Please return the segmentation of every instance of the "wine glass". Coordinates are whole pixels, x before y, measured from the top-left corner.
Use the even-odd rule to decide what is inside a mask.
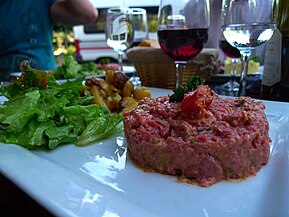
[[[107,12],[106,19],[106,35],[107,45],[112,48],[118,53],[118,57],[119,71],[123,72],[123,55],[126,49],[130,47],[132,45],[134,37],[132,18],[131,10],[128,8],[122,7],[119,7],[115,8],[109,8]]]
[[[189,60],[193,58],[201,52],[205,42],[206,44],[208,38],[209,16],[209,1],[205,0],[161,0],[158,15],[158,40],[162,51],[175,61],[176,69],[176,88],[180,85],[182,85],[183,73],[186,65]]]
[[[223,0],[222,5],[222,28],[223,34],[226,40],[234,47],[239,49],[243,59],[242,66],[238,96],[246,95],[247,78],[248,68],[248,60],[251,54],[251,52],[254,48],[263,44],[269,40],[274,33],[276,27],[275,0]]]
[[[228,43],[224,37],[225,36],[221,36],[219,40],[219,46],[220,50],[224,53],[225,56],[230,58],[232,63],[232,68],[230,72],[230,80],[224,84],[221,85],[216,87],[217,91],[226,95],[235,96],[238,94],[239,88],[239,84],[236,80],[237,63],[239,58],[241,58],[241,54],[239,50],[235,47]]]
[[[134,38],[132,46],[137,46],[143,41],[148,38],[148,26],[147,13],[145,9],[143,8],[131,8],[132,17],[133,23],[134,34]],[[135,86],[139,86],[141,82],[140,81],[139,77],[136,75],[136,71],[135,70],[133,74],[130,79],[130,80],[134,85]]]

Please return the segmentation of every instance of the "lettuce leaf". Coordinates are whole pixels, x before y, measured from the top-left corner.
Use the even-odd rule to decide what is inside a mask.
[[[99,121],[97,120],[104,119],[104,120],[108,119],[108,115],[104,113],[98,105],[94,104],[86,106],[74,105],[76,106],[70,106],[63,109],[63,114],[68,122],[74,125],[74,130],[79,133],[83,132],[89,123],[95,121],[93,120]]]
[[[80,77],[78,75],[78,72],[81,68],[80,63],[79,65],[73,56],[74,55],[65,55],[64,58],[64,63],[55,70],[54,75],[56,79],[67,79]]]
[[[107,119],[106,120],[103,116],[89,123],[87,127],[76,141],[76,145],[80,146],[84,146],[93,142],[106,138],[116,131],[117,129],[118,124],[123,120],[123,116],[117,115],[118,114],[113,114]]]
[[[5,105],[0,106],[0,123],[8,125],[5,128],[6,131],[12,133],[18,133],[22,131],[28,123],[33,117],[38,115],[39,111],[37,108],[38,101],[40,97],[39,91],[35,90],[30,92],[23,95],[18,95],[14,97],[13,97],[8,101],[3,104]]]
[[[89,144],[112,134],[122,120],[122,116],[116,114],[112,115],[107,108],[102,108],[95,104],[91,104],[93,97],[88,93],[82,91],[82,80],[69,81],[59,85],[51,75],[44,76],[42,71],[30,69],[26,64],[24,69],[29,72],[16,81],[7,86],[0,88],[0,94],[6,96],[9,100],[0,106],[0,141],[4,143],[11,143],[20,145],[28,149],[35,149],[39,148],[52,149],[56,148],[58,145],[68,143],[76,143],[82,146]]]
[[[89,76],[100,75],[104,75],[104,71],[99,69],[96,64],[95,62],[89,62],[80,64],[75,60],[75,56],[71,54],[68,54],[64,55],[64,61],[62,65],[57,67],[57,68],[53,73],[55,78],[58,79],[71,79]]]

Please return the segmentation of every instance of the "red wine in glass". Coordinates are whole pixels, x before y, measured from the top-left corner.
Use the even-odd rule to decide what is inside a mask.
[[[236,81],[236,69],[237,59],[240,58],[241,58],[241,54],[239,50],[235,47],[234,47],[229,43],[225,40],[220,40],[219,43],[219,47],[225,55],[226,56],[232,59],[233,67],[233,69],[230,76],[230,81],[229,81],[222,85],[218,87],[217,86],[217,90],[221,91],[220,93],[225,95],[229,95],[238,96],[236,95],[239,89],[239,85]]]
[[[232,58],[232,59],[236,58],[240,58],[241,56],[241,54],[239,50],[235,47],[234,47],[229,43],[225,40],[221,40],[220,42],[219,40],[219,46],[223,53],[228,57]]]
[[[174,29],[158,30],[158,38],[161,49],[172,59],[175,61],[186,62],[193,58],[201,52],[205,43],[207,42],[208,36],[208,28],[198,28],[194,29],[192,28],[190,29]]]

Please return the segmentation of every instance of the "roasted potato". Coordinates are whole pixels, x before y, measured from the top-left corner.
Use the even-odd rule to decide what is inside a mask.
[[[135,107],[139,104],[138,103],[134,98],[130,97],[123,97],[121,101],[120,99],[119,106],[119,110],[121,110],[123,112],[129,111],[135,108],[137,108]]]
[[[86,80],[86,88],[83,89],[83,91],[89,90],[94,97],[94,102],[100,106],[104,106],[108,108],[112,112],[123,112],[128,111],[136,107],[139,101],[145,97],[151,97],[151,93],[149,89],[143,86],[135,87],[125,74],[121,72],[115,72],[111,70],[107,70],[105,79],[93,77]]]
[[[146,87],[142,86],[140,86],[136,88],[135,89],[133,93],[134,100],[135,98],[138,101],[144,98],[144,97],[148,97],[151,98],[151,94],[150,90]]]
[[[86,81],[86,85],[91,86],[95,85],[96,86],[97,86],[101,94],[104,98],[106,98],[113,95],[113,94],[116,90],[116,88],[112,85],[107,82],[103,79],[102,78],[98,78],[92,77]]]
[[[115,72],[113,77],[113,81],[112,85],[116,87],[118,89],[122,89],[127,81],[130,79],[122,72],[116,71],[118,72]]]
[[[122,89],[122,97],[127,97],[131,96],[134,90],[134,86],[132,82],[128,80],[125,84],[123,88]]]
[[[107,70],[109,71],[106,71],[106,79],[105,77],[106,82],[107,82],[112,85],[118,89],[120,89],[121,90],[124,86],[125,84],[129,79],[125,73],[118,71],[115,72],[111,70]]]
[[[120,101],[121,101],[122,98],[117,92],[113,95],[115,96],[110,96],[105,100],[107,107],[111,110],[116,110]]]

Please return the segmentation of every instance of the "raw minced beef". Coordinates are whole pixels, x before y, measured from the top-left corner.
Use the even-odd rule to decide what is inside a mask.
[[[141,166],[148,167],[160,173],[181,176],[199,184],[200,186],[207,187],[222,180],[235,179],[243,179],[255,175],[260,170],[262,166],[268,163],[270,152],[269,124],[264,111],[265,107],[262,101],[256,101],[249,97],[229,98],[221,98],[206,86],[201,86],[194,91],[187,94],[182,102],[169,102],[169,96],[162,96],[155,99],[146,98],[140,102],[137,108],[124,114],[124,124],[125,134],[128,146],[129,156]]]

